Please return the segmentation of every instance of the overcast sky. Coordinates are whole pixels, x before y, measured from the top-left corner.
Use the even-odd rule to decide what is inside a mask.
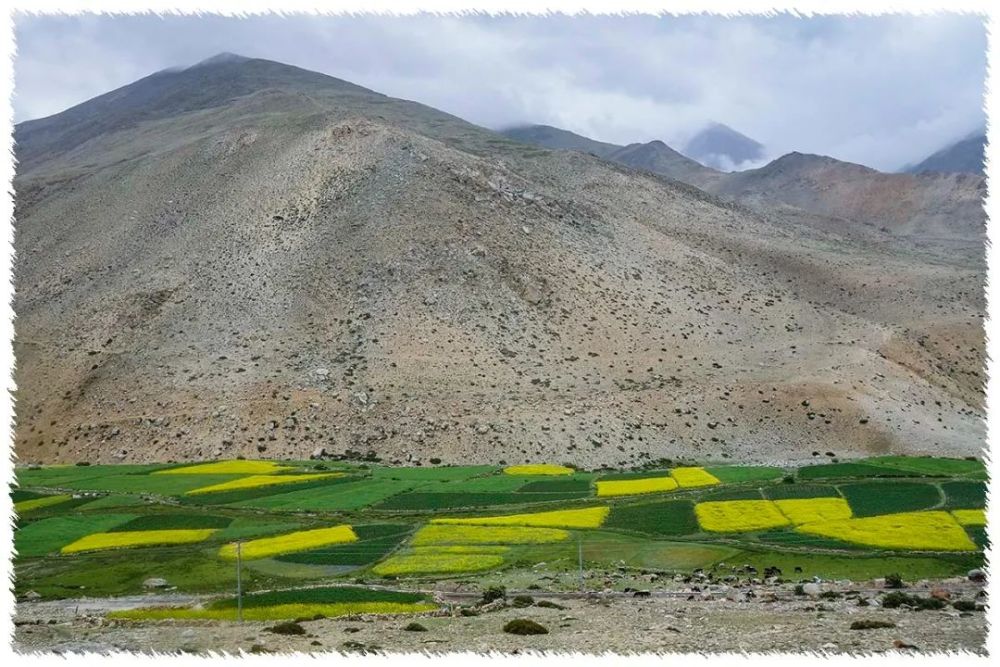
[[[677,148],[709,121],[723,122],[766,145],[769,158],[792,150],[824,154],[892,171],[986,125],[983,109],[986,32],[981,18],[940,15],[926,17],[778,18],[666,17],[257,17],[253,18],[128,16],[17,17],[14,108],[17,121],[46,116],[161,69],[190,64],[224,51],[276,60],[327,73],[393,96],[416,100],[491,128],[530,123],[552,124],[600,140],[623,144],[660,138]]]

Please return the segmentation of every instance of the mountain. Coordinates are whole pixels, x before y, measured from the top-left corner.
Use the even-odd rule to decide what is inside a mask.
[[[766,202],[752,208],[662,176],[583,153],[529,146],[415,102],[394,99],[338,79],[269,61],[224,57],[189,68],[163,71],[61,113],[15,127],[15,450],[20,462],[141,461],[245,456],[300,458],[324,452],[404,462],[575,462],[584,466],[640,464],[661,459],[790,462],[881,453],[978,454],[983,443],[984,263],[981,237],[935,244]],[[655,145],[644,158],[672,155]]]
[[[681,154],[660,141],[655,140],[644,144],[630,144],[610,154],[607,158],[625,165],[665,176],[685,183],[701,185],[711,181],[717,176],[716,172]]]
[[[981,175],[985,175],[985,153],[986,137],[985,132],[978,132],[936,152],[919,163],[915,165],[904,168],[903,172],[914,173],[938,172],[945,173],[969,173]]]
[[[791,205],[816,214],[882,228],[892,233],[927,239],[977,239],[985,236],[983,205],[985,182],[981,177],[961,174],[885,174],[869,168],[823,156],[790,153],[761,168],[731,174],[711,190],[715,193],[748,203],[752,201]]]
[[[624,146],[597,141],[565,130],[545,125],[530,125],[502,130],[501,134],[515,141],[555,150],[572,150],[592,155],[637,169],[651,172],[690,184],[710,182],[714,179],[715,172],[686,157],[658,140],[642,143],[635,143]]]
[[[870,168],[824,156],[795,153],[787,154],[757,169],[726,173],[703,166],[659,141],[608,150],[602,157],[621,164],[683,182],[725,199],[764,212],[783,206],[785,217],[791,216],[808,225],[843,229],[845,225],[874,227],[895,235],[927,240],[955,239],[980,243],[985,233],[985,178],[972,175],[929,173],[915,174],[886,174]],[[589,139],[572,134],[577,145],[586,145]],[[530,144],[534,134],[519,135]]]
[[[605,158],[622,149],[620,145],[597,141],[569,131],[546,125],[526,125],[501,130],[500,133],[512,140],[556,150],[573,150]]]
[[[705,166],[722,171],[733,171],[749,163],[758,162],[764,158],[764,146],[756,141],[721,123],[712,123],[692,137],[684,148],[684,154]]]

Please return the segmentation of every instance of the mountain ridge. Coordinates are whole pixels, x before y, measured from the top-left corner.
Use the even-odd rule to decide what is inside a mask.
[[[200,73],[159,91],[133,88],[127,121],[100,127],[87,119],[97,106],[21,129],[15,192],[15,449],[21,462],[138,461],[246,456],[302,458],[331,452],[401,463],[571,461],[586,467],[640,465],[662,459],[773,462],[890,452],[976,454],[982,442],[982,292],[973,288],[985,275],[980,242],[958,240],[942,249],[866,226],[836,226],[796,209],[766,205],[752,208],[664,176],[581,153],[530,147],[427,106],[251,62],[208,64],[209,76],[235,78],[208,107]]]

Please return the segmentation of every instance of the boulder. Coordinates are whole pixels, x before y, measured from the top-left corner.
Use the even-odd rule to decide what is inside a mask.
[[[154,577],[152,578],[148,578],[143,581],[143,587],[147,589],[161,589],[169,587],[169,583],[163,578]]]
[[[811,597],[818,597],[822,591],[822,587],[817,583],[811,582],[809,583],[803,584],[802,589],[805,594]]]

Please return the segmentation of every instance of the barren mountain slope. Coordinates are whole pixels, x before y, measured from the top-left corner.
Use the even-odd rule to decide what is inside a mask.
[[[759,169],[733,173],[709,186],[711,192],[747,202],[784,203],[814,213],[853,221],[886,229],[897,235],[926,238],[981,240],[985,238],[985,216],[982,205],[985,194],[985,179],[979,175],[930,173],[918,174],[885,174],[869,168],[822,156],[790,153]]]
[[[582,465],[639,463],[659,457],[798,462],[829,451],[841,456],[890,452],[975,455],[982,446],[982,260],[976,247],[938,252],[874,230],[844,237],[780,212],[770,216],[724,203],[692,187],[576,153],[529,148],[416,104],[320,83],[276,85],[274,80],[257,92],[98,133],[75,145],[52,143],[27,157],[17,178],[16,277],[17,453],[22,461],[154,460],[227,456],[305,457],[315,450],[374,452],[388,461],[439,458],[446,462],[574,461]],[[230,68],[229,76],[254,75],[261,60],[205,66]]]

